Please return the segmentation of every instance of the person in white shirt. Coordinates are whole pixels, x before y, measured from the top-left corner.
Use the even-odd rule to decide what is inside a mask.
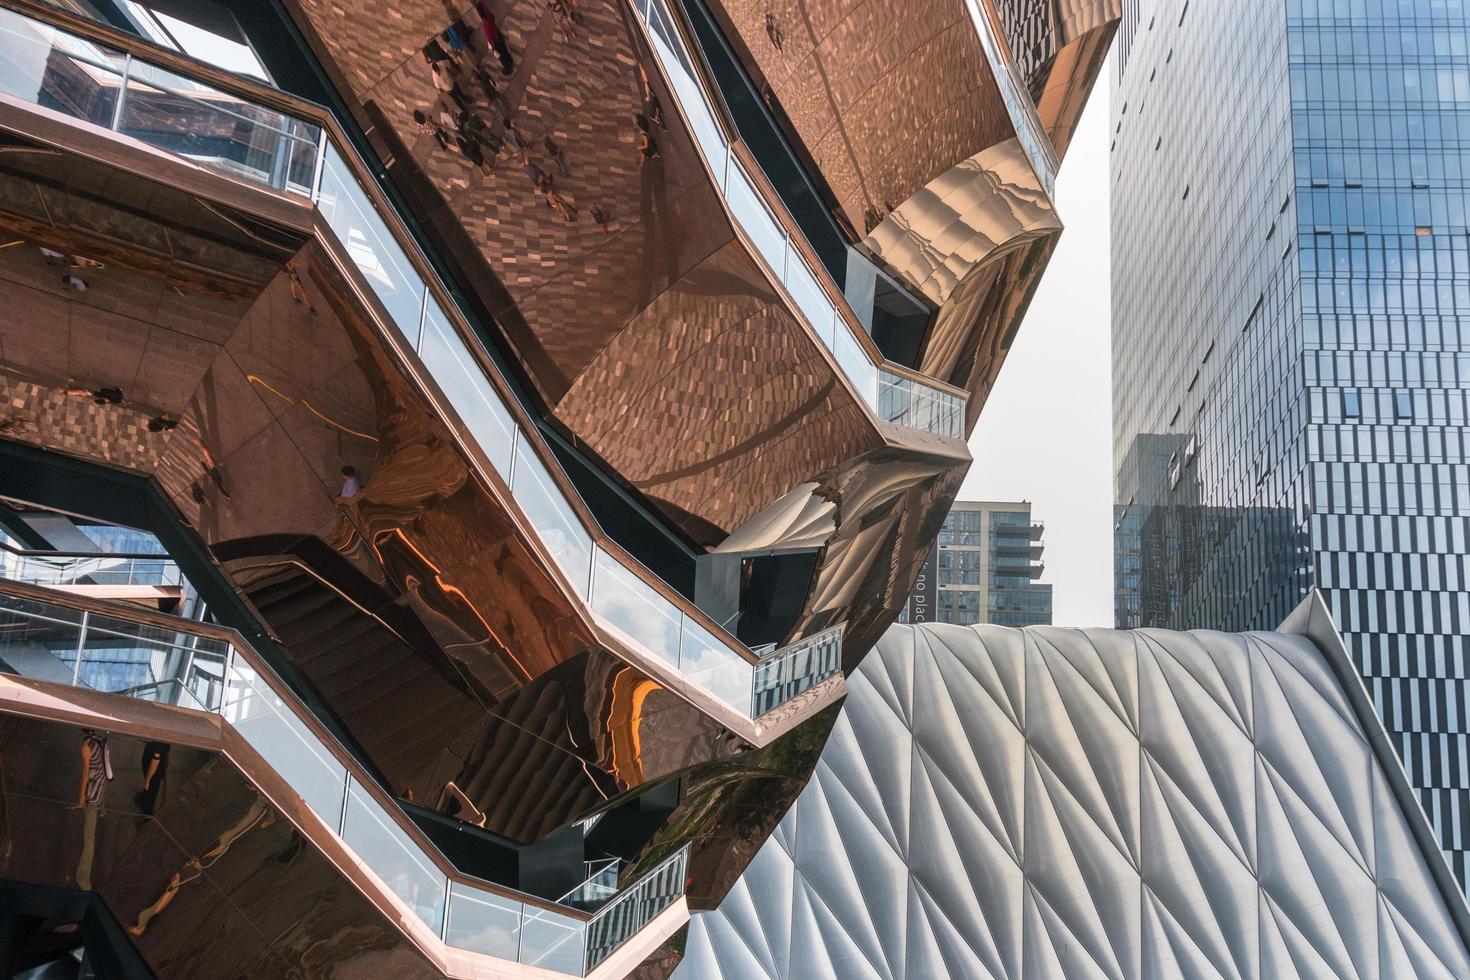
[[[344,479],[341,491],[339,496],[343,499],[350,499],[360,492],[362,488],[362,483],[355,468],[349,465],[342,467],[341,472]]]

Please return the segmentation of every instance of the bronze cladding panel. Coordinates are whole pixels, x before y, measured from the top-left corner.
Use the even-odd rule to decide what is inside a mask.
[[[563,38],[543,3],[496,4],[499,24],[517,58],[516,74],[506,79],[492,57],[483,63],[509,103],[532,158],[579,214],[569,223],[537,194],[509,146],[491,174],[418,132],[411,112],[433,107],[437,95],[419,49],[447,22],[444,7],[433,0],[416,0],[385,26],[323,0],[297,0],[297,8],[320,50],[340,69],[403,184],[421,189],[420,215],[466,269],[554,417],[626,483],[638,489],[698,544],[712,546],[783,492],[882,442],[826,357],[819,341],[800,325],[739,240],[646,47],[632,11],[620,0],[583,0],[575,5],[581,19],[571,42]],[[640,64],[659,96],[668,129],[651,126],[660,156],[640,168],[634,115],[644,110]],[[477,81],[462,75],[462,85],[481,116],[499,130],[490,102]],[[542,144],[547,134],[561,147],[569,172],[563,177]],[[610,216],[606,233],[590,215],[595,205]],[[471,16],[474,51],[482,56],[485,43]]]
[[[82,728],[7,715],[0,718],[0,752],[3,756],[5,821],[0,858],[0,878],[97,892],[159,977],[441,977],[388,919],[225,758],[216,752],[176,745],[170,749],[162,789],[150,816],[141,807],[143,739],[115,733],[108,736],[114,778],[104,782],[96,806],[83,803]]]
[[[493,829],[528,840],[580,814],[578,808],[733,750],[730,735],[684,701],[600,648],[490,491],[473,474],[442,424],[405,378],[319,248],[280,236],[267,248],[224,221],[210,225],[224,281],[200,258],[196,284],[171,278],[151,247],[158,222],[83,193],[91,178],[25,195],[21,174],[0,178],[0,225],[26,243],[0,250],[0,302],[15,314],[0,323],[9,438],[151,475],[185,521],[215,553],[247,596],[265,575],[309,569],[328,593],[349,597],[359,609],[352,619],[287,650],[388,778],[392,789],[432,802],[448,778],[494,790],[496,775],[536,761],[550,780],[513,809],[486,795],[479,802],[505,822]],[[35,245],[91,256],[105,226],[111,236],[105,269],[82,271],[90,285],[84,294],[65,287]],[[146,200],[160,220],[180,214],[173,238],[183,250],[198,201],[154,187]],[[367,486],[353,501],[337,501],[342,464],[356,465]],[[375,630],[399,641],[373,647],[337,642],[336,631]],[[103,405],[65,392],[113,386],[124,390],[123,405]],[[276,635],[301,635],[300,609],[263,621]],[[71,216],[66,228],[51,227],[33,212],[46,207]],[[47,155],[37,158],[69,180],[80,165]],[[179,419],[177,430],[150,433],[147,422],[160,414]],[[641,690],[635,712],[619,694],[631,686]],[[127,193],[134,178],[117,174],[114,185]]]
[[[860,234],[867,230],[870,208],[884,215],[945,171],[979,151],[1015,135],[964,0],[936,0],[917,6],[904,0],[711,0],[758,83],[769,84],[796,138],[834,194],[842,215]]]

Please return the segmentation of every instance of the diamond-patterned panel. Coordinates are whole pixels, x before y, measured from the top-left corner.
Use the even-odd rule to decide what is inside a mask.
[[[677,980],[809,978],[1081,978],[1470,977],[1470,954],[1443,895],[1422,850],[1390,781],[1331,666],[1310,638],[1293,634],[933,626],[891,628],[851,681],[849,698],[810,785],[719,910],[695,916]]]

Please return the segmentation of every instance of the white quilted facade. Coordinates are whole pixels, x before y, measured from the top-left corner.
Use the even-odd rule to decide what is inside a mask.
[[[1009,978],[1470,978],[1463,899],[1444,894],[1445,870],[1437,850],[1426,857],[1423,818],[1395,766],[1362,723],[1363,705],[1315,642],[1304,635],[945,626],[893,627],[851,680],[848,700],[808,788],[717,911],[695,916],[676,980]]]

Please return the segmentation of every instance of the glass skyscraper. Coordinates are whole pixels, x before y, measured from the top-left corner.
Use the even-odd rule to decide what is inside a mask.
[[[1470,14],[1462,0],[1137,0],[1124,5],[1112,92],[1114,408],[1118,625],[1252,629],[1273,627],[1313,584],[1321,587],[1458,877],[1465,882],[1470,858],[1470,707],[1465,635],[1470,628],[1470,474],[1465,402],[1470,373],[1470,257],[1467,252],[1465,151],[1470,147]]]

